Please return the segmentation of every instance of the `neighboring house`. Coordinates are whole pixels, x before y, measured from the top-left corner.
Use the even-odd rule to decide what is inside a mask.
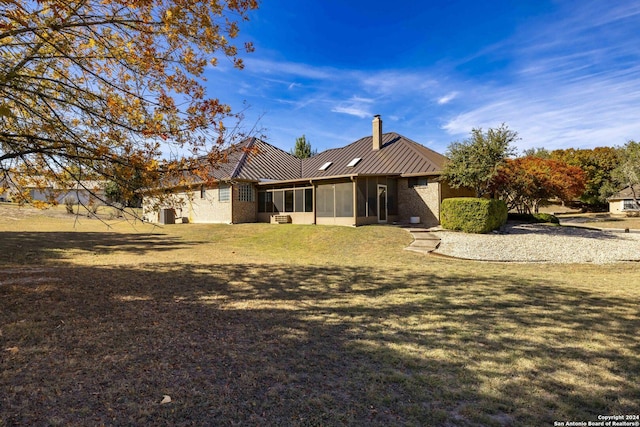
[[[66,198],[70,198],[74,200],[74,204],[79,204],[87,205],[91,202],[99,204],[104,204],[105,196],[105,183],[101,181],[83,180],[64,187],[55,182],[51,182],[39,177],[30,177],[22,181],[20,190],[13,180],[6,177],[0,182],[0,201],[7,202],[20,200],[24,198],[18,196],[20,191],[25,192],[24,196],[32,201],[50,202],[54,200],[58,203],[64,203]]]
[[[634,199],[634,192],[636,198],[640,201],[640,184],[632,187],[628,187],[613,195],[607,199],[609,203],[609,211],[612,213],[622,214],[640,211],[640,206],[637,205]]]
[[[355,226],[391,222],[407,222],[418,217],[422,223],[431,226],[439,224],[441,200],[450,197],[474,195],[466,190],[454,190],[439,179],[447,158],[397,133],[382,133],[382,121],[378,115],[373,121],[373,134],[341,148],[331,149],[306,159],[299,159],[273,146],[255,138],[244,140],[228,157],[228,161],[214,174],[219,183],[212,187],[194,185],[175,193],[173,207],[178,220],[200,223],[289,222],[300,224],[329,224]],[[143,206],[147,220],[154,222],[163,222],[153,200],[146,199]],[[257,154],[249,154],[248,148],[257,149]]]

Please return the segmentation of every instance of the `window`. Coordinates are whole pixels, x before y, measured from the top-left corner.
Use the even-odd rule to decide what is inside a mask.
[[[293,212],[294,210],[294,191],[292,190],[285,190],[284,193],[284,207],[285,207],[284,211],[287,212]]]
[[[377,216],[377,183],[376,178],[367,178],[367,196],[368,216]]]
[[[313,212],[313,189],[311,188],[306,188],[304,191],[305,202],[304,203],[304,212]]]
[[[301,188],[291,188],[283,189],[263,190],[258,192],[258,212],[263,213],[300,212],[313,212],[313,189],[308,187]]]
[[[327,162],[321,166],[318,170],[323,171],[327,170],[330,166],[331,166],[332,162]]]
[[[316,192],[316,208],[318,217],[352,217],[354,212],[353,207],[353,184],[350,182],[345,183],[318,185]]]
[[[258,194],[258,211],[262,213],[267,212],[273,212],[273,192],[260,191]]]
[[[358,178],[357,185],[357,215],[360,217],[367,217],[367,178]]]
[[[261,192],[258,192],[258,212],[262,213],[267,212],[268,212],[266,208],[266,201],[267,195],[271,194],[263,191],[259,191]]]
[[[229,202],[230,200],[230,186],[225,184],[220,184],[219,191],[219,201],[222,202]]]
[[[347,167],[354,167],[363,159],[361,158],[354,158],[348,165],[347,163]]]
[[[243,184],[238,187],[238,200],[244,202],[254,202],[254,193],[252,185],[248,184]]]
[[[636,210],[640,209],[640,206],[632,199],[630,200],[624,200],[623,203],[623,210]]]
[[[200,188],[200,197],[201,199],[205,199],[206,197],[206,187],[203,185],[201,185]]]
[[[397,198],[397,180],[389,178],[387,181],[387,205],[388,215],[398,215]]]
[[[346,183],[335,184],[334,188],[335,190],[335,217],[353,217],[353,185],[350,181]]]
[[[334,185],[318,185],[316,193],[316,199],[317,217],[334,217]]]
[[[274,204],[273,212],[276,213],[280,213],[285,211],[284,208],[285,208],[284,203],[284,191],[280,190],[278,191],[273,191],[273,206]]]
[[[295,198],[294,196],[295,204],[294,211],[297,212],[303,212],[304,198],[304,190],[302,189],[295,189],[294,194],[295,192]]]
[[[426,177],[414,177],[408,179],[408,186],[409,188],[420,187],[424,187],[428,185],[428,178]]]

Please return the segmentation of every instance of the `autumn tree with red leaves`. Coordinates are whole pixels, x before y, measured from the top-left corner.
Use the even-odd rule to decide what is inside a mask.
[[[583,194],[585,186],[585,175],[581,168],[569,165],[561,161],[530,156],[513,159],[506,159],[491,183],[491,189],[502,197],[507,203],[510,210],[514,209],[521,213],[537,213],[541,202],[556,197],[564,201],[568,201]]]
[[[203,83],[204,70],[226,57],[238,68],[243,68],[238,46],[232,42],[238,34],[238,23],[247,19],[250,11],[258,7],[257,0],[0,0],[0,172],[7,176],[37,176],[47,181],[80,181],[89,177],[117,181],[125,192],[132,193],[131,182],[144,187],[158,186],[161,176],[174,182],[192,175],[204,180],[211,176],[208,172],[219,160],[221,145],[229,142],[230,129],[234,129],[239,118],[228,106],[216,99],[208,98]],[[252,46],[245,43],[243,50],[251,52]]]

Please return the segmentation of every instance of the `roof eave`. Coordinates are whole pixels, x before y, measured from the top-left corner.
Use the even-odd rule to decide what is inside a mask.
[[[283,184],[302,182],[309,183],[316,181],[328,180],[349,178],[350,179],[359,176],[359,174],[349,174],[345,175],[337,175],[322,177],[314,177],[300,178],[285,180],[276,180],[270,181],[258,182],[258,186],[274,185]]]
[[[439,172],[436,171],[432,172],[419,172],[403,174],[400,174],[401,177],[406,178],[424,176],[441,176],[443,172]]]

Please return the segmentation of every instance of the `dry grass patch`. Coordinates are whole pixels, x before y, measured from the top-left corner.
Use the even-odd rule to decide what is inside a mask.
[[[468,262],[427,257],[401,250],[411,240],[405,231],[389,227],[342,228],[258,225],[226,226],[181,225],[159,229],[105,228],[84,225],[68,231],[59,222],[44,231],[11,229],[0,220],[0,262],[4,267],[0,286],[0,425],[435,425],[552,425],[554,420],[595,420],[598,414],[636,413],[640,387],[635,378],[640,369],[637,268],[633,263],[608,266],[536,266]],[[172,402],[161,404],[165,394]]]
[[[609,228],[624,229],[626,228],[636,230],[640,230],[640,218],[630,217],[608,217],[610,218],[605,218],[594,221],[587,222],[586,224],[601,228]]]

